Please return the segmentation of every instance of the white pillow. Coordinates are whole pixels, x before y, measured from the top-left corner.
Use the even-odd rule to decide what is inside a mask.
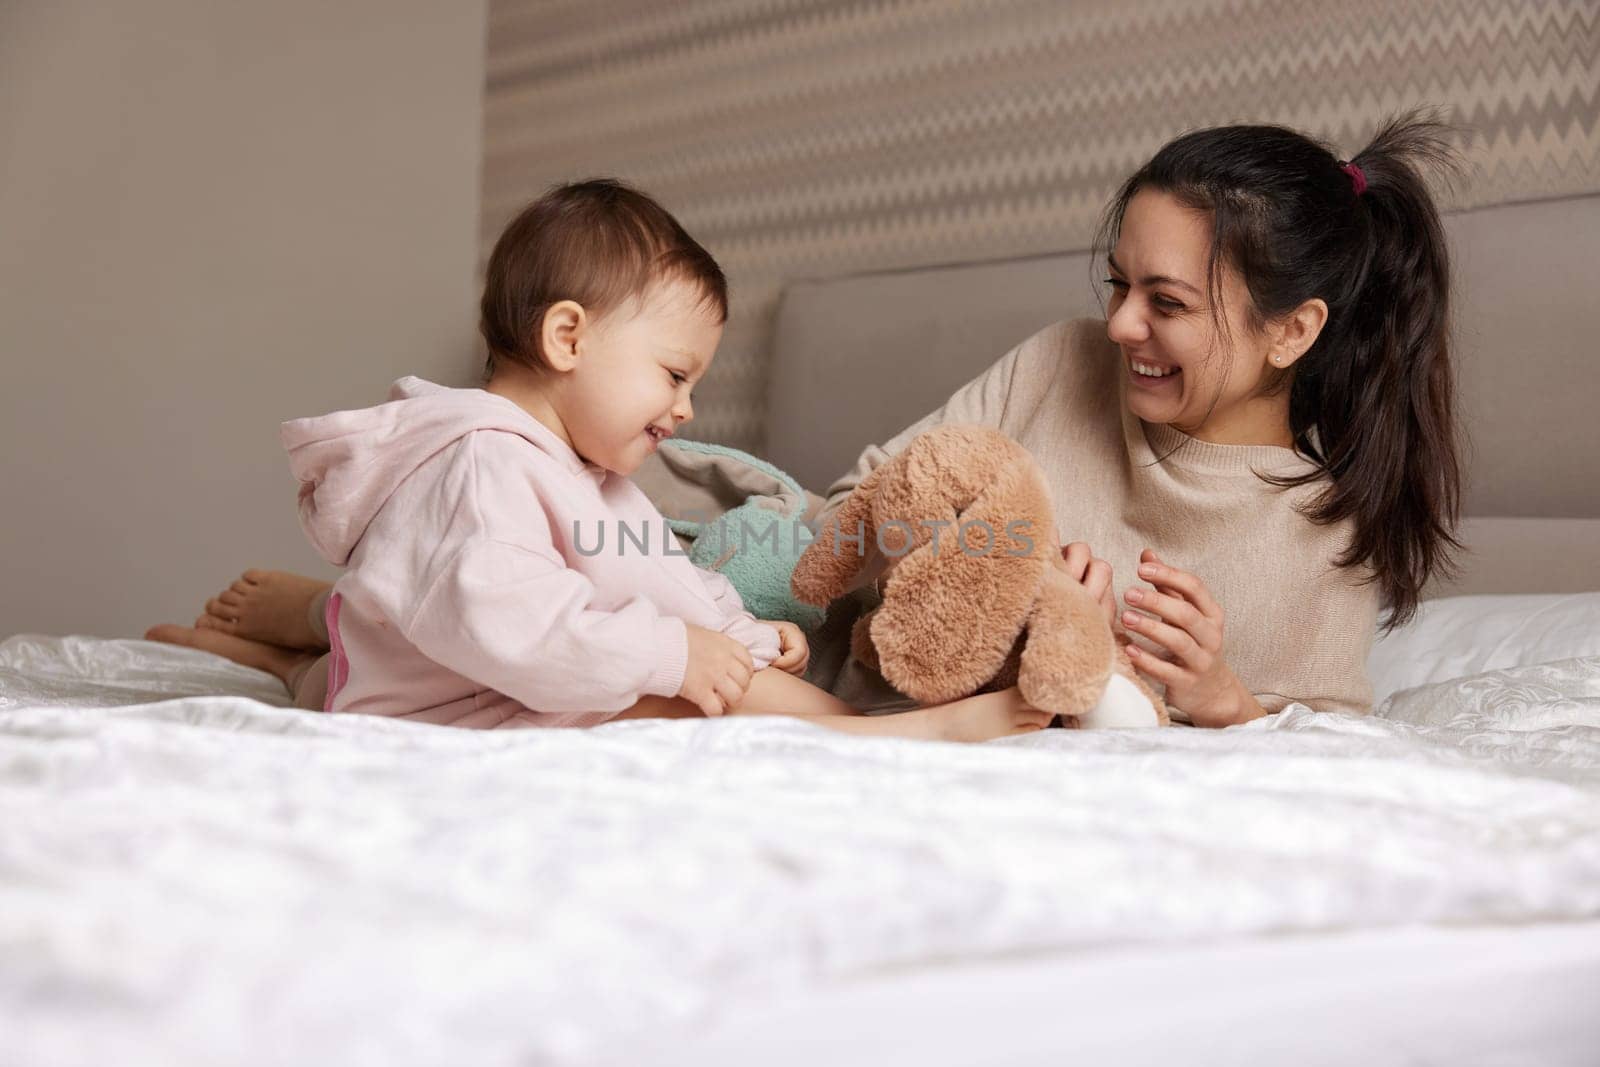
[[[1409,724],[1467,730],[1492,729],[1524,732],[1573,725],[1600,729],[1600,658],[1589,657],[1497,670],[1399,691],[1377,709],[1380,717]]]
[[[1541,595],[1477,595],[1423,601],[1413,621],[1374,642],[1367,665],[1374,688],[1374,708],[1399,690],[1490,671],[1600,654],[1600,592]]]

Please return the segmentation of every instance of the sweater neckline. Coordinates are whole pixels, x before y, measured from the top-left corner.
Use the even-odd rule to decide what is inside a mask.
[[[1136,418],[1124,407],[1124,422],[1134,422],[1141,431],[1134,440],[1143,446],[1141,459],[1152,462],[1163,457],[1165,463],[1176,463],[1184,468],[1224,474],[1246,474],[1265,473],[1295,476],[1315,471],[1316,465],[1296,450],[1274,445],[1234,445],[1209,442],[1191,436],[1167,424],[1149,423]]]

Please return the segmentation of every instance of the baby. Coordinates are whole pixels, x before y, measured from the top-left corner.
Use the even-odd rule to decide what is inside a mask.
[[[384,405],[284,423],[281,435],[298,480],[301,525],[321,555],[346,569],[333,588],[290,576],[250,571],[191,628],[158,625],[146,637],[206,649],[278,674],[301,706],[468,727],[590,726],[621,718],[784,713],[855,733],[977,741],[1042,728],[1051,716],[1027,706],[1015,689],[891,715],[866,717],[800,677],[809,654],[798,626],[754,619],[725,577],[693,566],[670,537],[664,518],[627,476],[693,416],[692,391],[709,371],[727,316],[726,280],[714,259],[655,200],[613,180],[557,187],[524,210],[504,231],[491,256],[480,310],[489,359],[485,387],[454,390],[410,376],[397,381]]]

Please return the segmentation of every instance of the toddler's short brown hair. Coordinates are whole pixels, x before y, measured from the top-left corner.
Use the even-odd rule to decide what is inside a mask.
[[[540,336],[546,311],[561,300],[574,300],[592,315],[604,315],[664,277],[676,277],[698,286],[707,307],[724,323],[728,313],[727,283],[718,263],[660,204],[644,193],[614,179],[596,179],[554,187],[522,211],[504,230],[490,256],[481,305],[480,329],[488,348],[487,374],[500,362],[513,362],[537,369],[547,366]]]

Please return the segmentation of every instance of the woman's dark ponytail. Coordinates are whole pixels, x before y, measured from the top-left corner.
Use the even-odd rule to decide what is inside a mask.
[[[1349,291],[1316,344],[1323,358],[1293,377],[1290,422],[1297,441],[1315,426],[1322,460],[1333,481],[1308,514],[1317,522],[1330,523],[1354,516],[1355,537],[1340,565],[1370,563],[1390,606],[1389,628],[1411,618],[1430,575],[1452,572],[1462,481],[1450,336],[1451,277],[1446,237],[1422,171],[1453,172],[1456,161],[1443,123],[1414,113],[1389,121],[1351,161],[1365,180],[1365,190],[1357,196],[1353,179],[1350,194],[1357,233]]]
[[[1354,535],[1338,566],[1369,566],[1389,609],[1388,628],[1410,619],[1431,576],[1452,573],[1461,491],[1460,452],[1450,338],[1451,278],[1446,238],[1423,172],[1452,176],[1460,168],[1448,125],[1421,109],[1388,120],[1368,145],[1348,161],[1304,134],[1279,126],[1234,126],[1197,130],[1167,144],[1119,190],[1102,223],[1095,246],[1113,246],[1129,201],[1142,188],[1162,190],[1190,208],[1211,213],[1214,236],[1208,280],[1213,318],[1226,336],[1218,295],[1223,264],[1237,270],[1252,299],[1245,318],[1257,330],[1319,297],[1328,305],[1328,319],[1314,343],[1291,368],[1269,374],[1265,392],[1289,391],[1290,426],[1297,449],[1318,467],[1302,477],[1261,476],[1277,485],[1296,486],[1327,478],[1330,484],[1302,509],[1319,525],[1351,520]]]

